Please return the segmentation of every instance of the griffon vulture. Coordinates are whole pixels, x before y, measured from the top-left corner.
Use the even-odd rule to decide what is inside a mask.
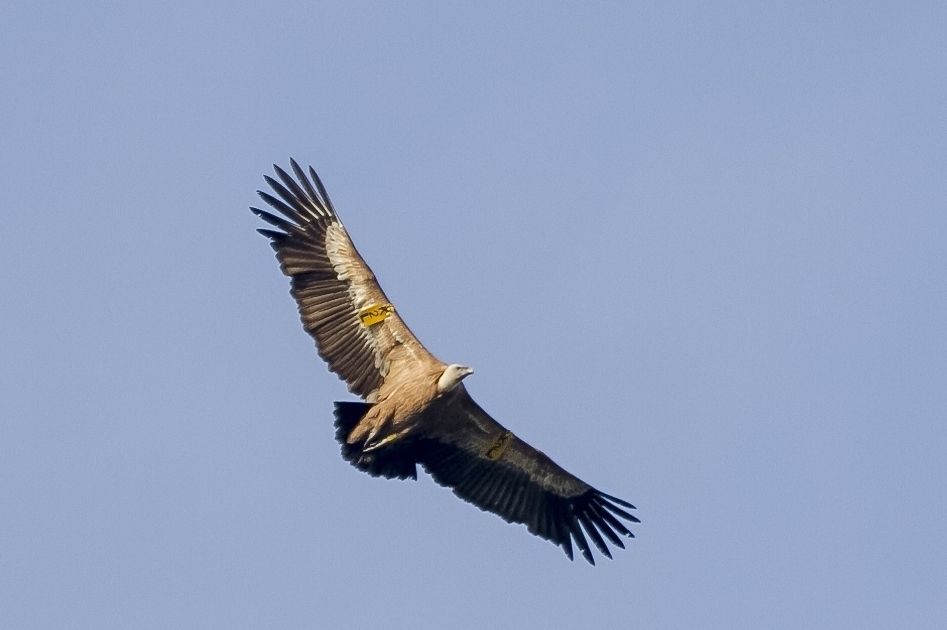
[[[364,402],[335,402],[335,429],[344,460],[374,476],[416,480],[418,463],[440,484],[451,488],[457,496],[510,522],[525,524],[531,533],[562,547],[569,558],[573,559],[572,540],[589,563],[595,564],[588,539],[606,556],[612,557],[605,540],[624,548],[621,536],[634,537],[621,521],[640,522],[630,511],[635,506],[598,490],[572,475],[489,416],[470,396],[461,382],[474,371],[464,365],[444,363],[430,353],[407,327],[351,241],[315,171],[309,167],[309,178],[294,160],[289,161],[296,179],[274,164],[278,180],[264,176],[275,195],[258,190],[260,197],[279,214],[251,208],[256,215],[277,229],[259,229],[270,240],[283,272],[291,278],[291,287],[305,330],[314,338],[318,353]]]

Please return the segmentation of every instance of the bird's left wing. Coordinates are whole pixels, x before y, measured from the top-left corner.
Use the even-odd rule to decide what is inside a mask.
[[[562,547],[569,558],[573,559],[572,540],[590,563],[595,564],[586,535],[605,556],[611,557],[605,538],[617,546],[625,548],[619,535],[634,537],[621,520],[636,523],[640,520],[626,510],[635,508],[631,504],[601,492],[563,469],[543,453],[521,440],[489,416],[460,385],[455,398],[444,410],[416,448],[416,458],[439,484],[449,487],[462,499],[499,516],[508,522],[525,524],[531,533]]]

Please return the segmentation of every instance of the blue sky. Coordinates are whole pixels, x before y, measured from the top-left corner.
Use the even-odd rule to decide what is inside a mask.
[[[942,3],[339,3],[233,4],[12,3],[0,23],[2,171],[0,390],[0,627],[180,628],[425,627],[886,628],[947,626],[947,507],[947,54]],[[291,156],[318,168],[353,238],[406,321],[435,355],[476,367],[468,390],[495,417],[582,478],[637,505],[642,522],[628,549],[594,568],[455,498],[425,477],[417,483],[386,482],[360,474],[340,459],[331,429],[331,401],[351,397],[319,360],[298,322],[287,284],[248,210],[272,165]]]

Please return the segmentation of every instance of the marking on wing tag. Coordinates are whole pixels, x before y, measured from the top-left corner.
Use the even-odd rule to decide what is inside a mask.
[[[360,309],[358,314],[362,324],[367,327],[371,327],[380,323],[387,319],[390,315],[394,313],[394,307],[390,304],[373,304]]]
[[[487,458],[494,461],[500,459],[508,448],[512,441],[513,435],[510,431],[504,431],[497,439],[486,452]]]

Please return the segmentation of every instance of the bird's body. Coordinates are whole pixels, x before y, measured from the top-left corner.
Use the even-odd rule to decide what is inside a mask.
[[[351,241],[316,173],[309,167],[309,177],[291,160],[295,179],[274,165],[279,181],[265,177],[277,197],[260,191],[261,198],[283,216],[256,209],[252,211],[278,229],[259,231],[270,239],[285,274],[289,276],[304,328],[315,340],[318,353],[364,402],[336,402],[336,436],[346,460],[369,474],[391,478],[415,478],[418,463],[440,484],[450,487],[460,497],[511,522],[526,524],[529,531],[562,546],[571,559],[573,539],[588,561],[594,563],[586,535],[603,554],[611,556],[604,538],[623,548],[619,535],[633,536],[621,521],[638,522],[627,510],[635,506],[595,489],[563,469],[490,417],[469,395],[462,381],[474,371],[464,365],[444,363],[429,352],[406,326]]]
[[[350,445],[365,439],[369,447],[383,439],[405,435],[421,422],[432,406],[443,393],[439,392],[438,383],[447,366],[438,362],[412,362],[407,369],[397,370],[384,384],[379,390],[375,402],[346,439]]]

